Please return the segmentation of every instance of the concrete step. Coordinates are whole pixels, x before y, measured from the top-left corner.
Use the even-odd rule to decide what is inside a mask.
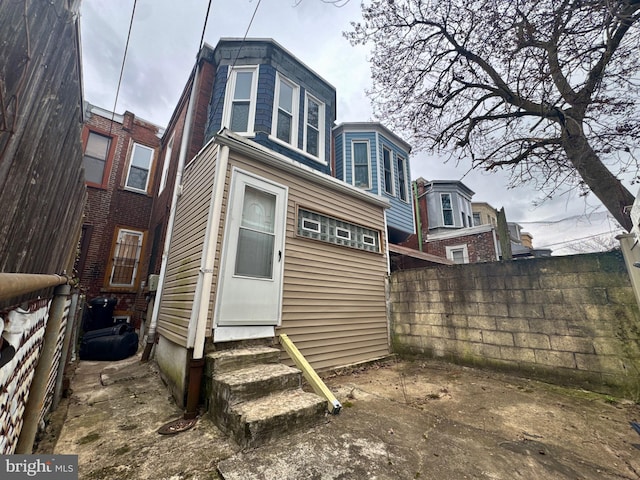
[[[280,350],[274,348],[263,346],[249,347],[212,352],[206,355],[207,372],[211,374],[221,374],[253,365],[278,363],[280,358]]]
[[[216,396],[215,404],[232,404],[252,400],[274,392],[301,388],[301,373],[298,369],[279,364],[265,364],[248,367],[220,374],[214,374],[212,378],[212,388]]]
[[[308,428],[319,423],[324,417],[327,408],[326,400],[312,393],[308,393],[300,389],[274,393],[258,399],[234,405],[229,413],[230,426],[236,442],[243,447],[256,447],[263,444],[276,437]]]

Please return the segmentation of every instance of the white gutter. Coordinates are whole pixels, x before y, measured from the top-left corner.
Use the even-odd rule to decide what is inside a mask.
[[[195,94],[199,70],[200,72],[199,61],[195,70],[193,80],[182,136],[177,169],[170,211],[165,238],[158,284],[151,320],[147,335],[147,342],[155,342],[155,337],[163,288],[165,280],[170,246],[175,220],[178,199],[182,191],[182,178],[187,152],[193,114],[195,99]]]
[[[387,219],[387,213],[386,208],[384,211],[383,209],[384,221],[384,226],[385,248],[387,268],[387,275],[391,275],[390,265],[389,242],[388,230]]]
[[[215,142],[221,145],[229,146],[235,151],[242,153],[265,164],[279,168],[300,178],[305,178],[325,187],[363,200],[370,204],[386,208],[391,206],[390,202],[382,196],[372,194],[314,169],[291,159],[281,154],[268,149],[260,144],[252,142],[225,128],[214,136]]]
[[[202,261],[196,289],[196,296],[192,313],[192,320],[195,320],[195,329],[193,333],[193,359],[195,360],[203,358],[206,333],[206,329],[212,285],[218,234],[220,230],[222,211],[223,196],[229,157],[229,146],[220,146],[218,152],[214,182],[212,191],[204,243]]]

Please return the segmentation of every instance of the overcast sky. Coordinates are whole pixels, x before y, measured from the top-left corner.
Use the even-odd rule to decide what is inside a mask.
[[[350,22],[360,20],[360,0],[351,0],[340,8],[319,0],[213,0],[204,41],[214,47],[220,37],[244,37],[254,12],[255,16],[247,37],[272,38],[333,85],[337,91],[337,122],[375,120],[365,90],[371,85],[367,48],[352,47],[341,33],[350,29]],[[166,125],[195,61],[209,0],[138,0],[118,100],[115,108],[116,114],[129,110],[138,116],[162,126]],[[486,202],[498,209],[504,206],[508,221],[517,222],[534,237],[534,247],[551,247],[555,254],[574,252],[567,245],[574,241],[600,233],[620,231],[592,194],[586,200],[573,194],[562,195],[537,207],[532,206],[540,195],[530,187],[507,189],[507,175],[469,172],[470,163],[451,164],[422,152],[413,152],[411,160],[412,178],[423,177],[428,180],[462,180],[475,194],[472,201]],[[134,0],[83,0],[81,14],[84,90],[85,100],[112,112]]]

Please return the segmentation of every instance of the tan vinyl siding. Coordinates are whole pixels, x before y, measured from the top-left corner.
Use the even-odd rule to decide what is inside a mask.
[[[174,227],[163,290],[161,294],[158,324],[158,332],[172,342],[186,347],[188,330],[202,254],[215,171],[215,163],[218,150],[217,146],[205,151],[186,167],[183,177],[183,192],[178,202]]]
[[[383,208],[337,190],[333,190],[294,175],[239,156],[231,151],[229,170],[226,177],[224,210],[228,199],[231,170],[234,166],[288,187],[288,198],[284,263],[282,323],[276,333],[287,333],[313,366],[320,369],[341,366],[369,360],[387,355],[389,351],[385,295],[386,256],[382,253],[372,253],[297,236],[297,207],[303,208],[334,217],[378,231],[383,253],[386,240]],[[223,224],[218,240],[222,241],[226,212],[222,214]],[[216,261],[216,273],[219,266],[219,254]]]

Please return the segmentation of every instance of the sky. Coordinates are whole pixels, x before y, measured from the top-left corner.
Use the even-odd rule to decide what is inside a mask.
[[[84,95],[88,102],[119,114],[129,110],[137,116],[161,126],[166,126],[196,59],[209,0],[137,0],[119,93],[116,98],[134,0],[83,0],[81,10],[81,31]],[[385,121],[374,118],[366,91],[371,85],[368,47],[352,47],[342,34],[350,29],[350,22],[361,20],[360,0],[343,1],[340,7],[322,0],[212,0],[204,41],[214,47],[221,37],[272,38],[335,87],[337,91],[337,123],[356,121]],[[508,190],[508,174],[470,171],[470,162],[452,163],[424,152],[414,151],[411,156],[412,179],[422,177],[428,180],[460,180],[475,193],[473,201],[486,202],[498,209],[504,207],[508,221],[520,223],[524,230],[532,234],[534,248],[552,248],[554,255],[578,253],[608,245],[593,235],[618,233],[622,231],[593,195],[583,198],[574,193],[566,193],[536,206],[541,195],[528,185]]]

